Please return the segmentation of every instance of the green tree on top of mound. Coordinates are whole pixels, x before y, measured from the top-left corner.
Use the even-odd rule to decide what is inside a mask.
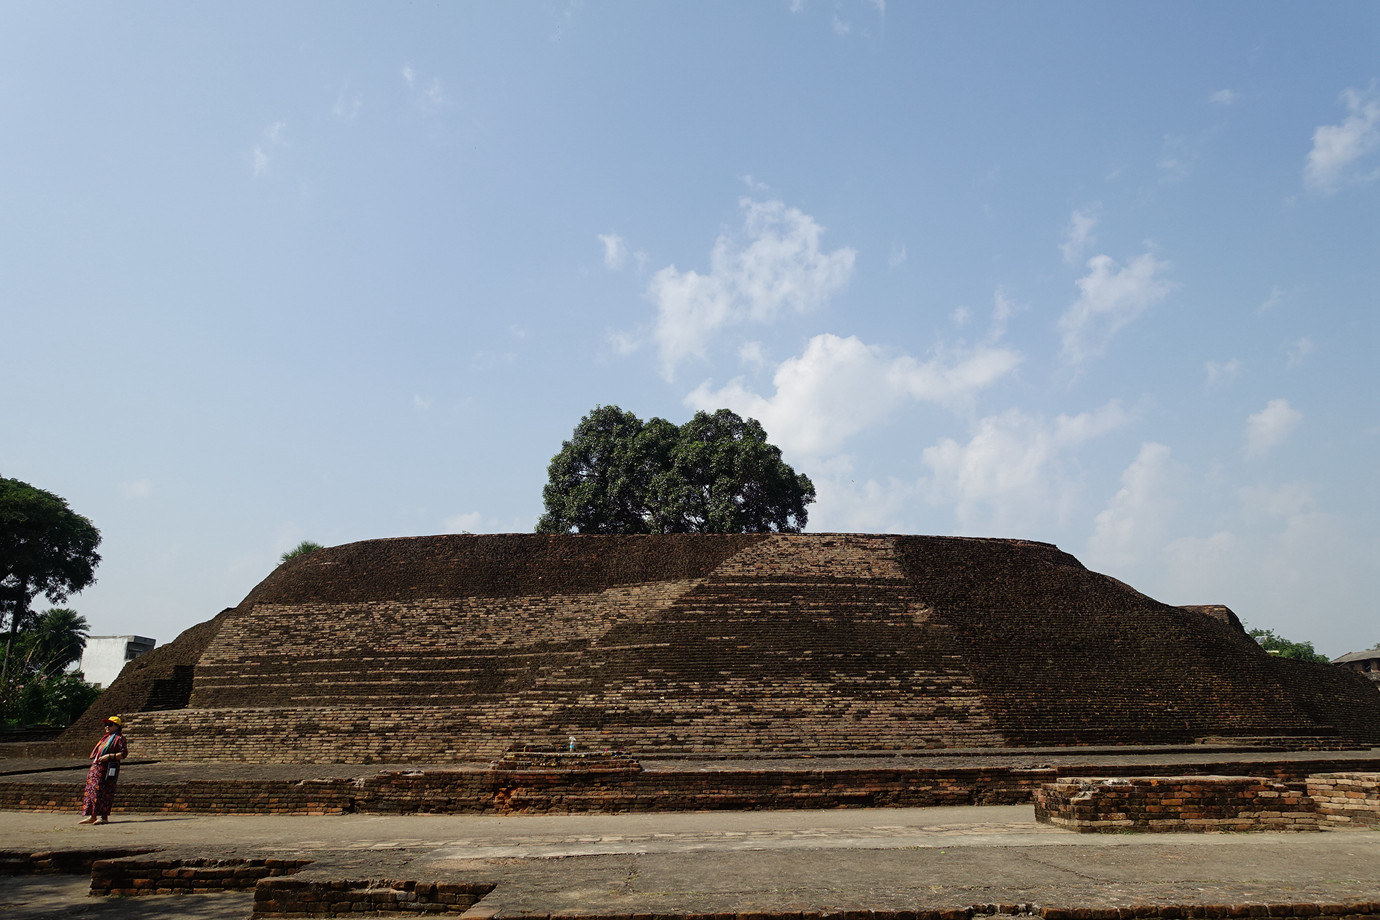
[[[1269,629],[1254,628],[1248,631],[1249,635],[1268,652],[1281,657],[1326,664],[1331,662],[1328,657],[1317,652],[1311,642],[1295,642],[1278,635]]]
[[[583,418],[550,464],[543,494],[545,510],[536,527],[538,533],[696,533],[801,532],[807,524],[807,505],[815,500],[814,484],[783,461],[779,449],[767,442],[765,431],[755,419],[744,419],[726,408],[713,413],[700,412],[680,427],[658,417],[645,422],[616,406],[599,406]]]

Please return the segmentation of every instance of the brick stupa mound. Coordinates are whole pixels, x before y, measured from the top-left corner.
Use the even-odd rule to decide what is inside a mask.
[[[96,708],[121,708],[142,757],[195,761],[438,763],[487,760],[521,744],[623,748],[634,754],[889,751],[950,747],[1186,743],[1202,737],[1323,736],[1367,746],[1380,741],[1380,694],[1350,671],[1271,658],[1248,637],[1226,607],[1168,607],[1084,566],[1052,545],[1017,540],[816,534],[692,536],[446,536],[369,541],[317,551],[282,565],[239,604],[126,669]],[[79,724],[63,738],[89,745],[89,727]]]

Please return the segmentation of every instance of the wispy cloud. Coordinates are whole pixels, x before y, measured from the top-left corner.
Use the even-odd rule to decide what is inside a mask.
[[[1088,273],[1076,282],[1081,295],[1060,318],[1058,327],[1062,335],[1063,356],[1070,364],[1080,364],[1104,351],[1116,333],[1173,290],[1174,284],[1163,277],[1170,264],[1147,253],[1138,257],[1124,268],[1107,255],[1095,256],[1087,262]]]
[[[1262,315],[1271,311],[1282,303],[1285,296],[1285,292],[1277,286],[1273,286],[1265,301],[1261,303],[1257,310],[1258,314]]]
[[[346,121],[353,121],[358,115],[362,106],[362,94],[349,92],[348,86],[342,86],[337,95],[336,100],[332,108],[332,114],[337,120]]]
[[[1240,97],[1239,93],[1231,89],[1224,88],[1211,94],[1208,100],[1219,106],[1228,107],[1236,103]]]
[[[622,268],[626,261],[628,254],[626,242],[622,236],[616,233],[596,235],[604,247],[604,266],[610,270],[618,270]]]
[[[1162,182],[1176,182],[1188,179],[1199,156],[1198,144],[1183,136],[1171,135],[1164,138],[1161,154],[1157,164]]]
[[[1096,410],[1072,416],[1060,415],[1052,420],[1013,409],[981,420],[966,445],[948,438],[922,451],[922,462],[930,470],[924,489],[930,503],[952,505],[957,523],[964,533],[1015,536],[1037,530],[1047,531],[1050,521],[1066,522],[1084,488],[1076,468],[1068,456],[1080,446],[1126,424],[1131,417],[1117,402],[1111,402]]]
[[[852,274],[856,252],[846,246],[827,253],[819,247],[824,228],[811,217],[778,201],[760,202],[745,198],[740,201],[743,217],[742,229],[736,235],[721,234],[712,248],[708,274],[668,266],[654,273],[646,293],[657,309],[655,336],[665,377],[672,379],[676,365],[692,356],[705,356],[707,345],[716,332],[730,324],[772,322],[781,311],[808,312],[818,308],[846,285]]]
[[[144,478],[136,481],[120,483],[119,488],[121,493],[126,499],[135,500],[147,498],[153,493],[153,483],[151,479]]]
[[[267,174],[271,168],[273,154],[276,149],[289,147],[290,144],[286,136],[286,122],[279,120],[264,129],[260,142],[253,147],[252,154],[252,167],[254,176],[262,176]]]
[[[468,512],[449,517],[443,520],[442,525],[447,533],[483,533],[487,530],[484,517],[480,512]]]
[[[938,350],[923,362],[907,355],[889,356],[882,347],[866,344],[857,338],[823,334],[811,338],[803,353],[779,364],[773,377],[775,393],[768,398],[751,391],[740,378],[716,390],[706,381],[684,399],[690,408],[710,410],[724,406],[759,420],[783,449],[810,455],[822,455],[838,450],[848,438],[885,420],[906,401],[925,402],[951,408],[970,407],[975,394],[1002,379],[1020,363],[1020,354],[1009,348],[991,346]]]
[[[1272,399],[1263,410],[1249,416],[1246,423],[1244,453],[1248,458],[1260,458],[1286,441],[1303,419],[1303,412],[1293,409],[1287,399]]]
[[[1060,249],[1064,262],[1070,265],[1078,264],[1087,249],[1095,240],[1092,233],[1099,219],[1100,204],[1096,203],[1074,211],[1066,228],[1064,239],[1060,244]]]
[[[1205,362],[1206,382],[1207,387],[1212,388],[1225,385],[1235,380],[1240,374],[1242,367],[1241,361],[1235,357],[1224,362],[1209,361]]]
[[[1364,91],[1348,87],[1340,96],[1347,110],[1347,116],[1340,124],[1319,126],[1313,133],[1313,145],[1308,155],[1304,171],[1304,182],[1308,187],[1324,194],[1334,193],[1344,184],[1364,184],[1375,179],[1380,170],[1361,171],[1359,164],[1380,147],[1380,95],[1374,84]]]
[[[434,115],[449,106],[449,100],[441,80],[436,77],[425,80],[410,64],[402,66],[401,75],[409,89],[414,106],[423,114]]]
[[[1317,349],[1311,338],[1304,336],[1289,346],[1286,359],[1286,365],[1287,369],[1293,369],[1304,363],[1307,359]]]
[[[1179,470],[1171,461],[1171,449],[1164,444],[1149,442],[1142,445],[1135,459],[1122,474],[1120,488],[1105,508],[1095,516],[1094,531],[1088,543],[1088,562],[1114,570],[1131,564],[1156,552],[1164,545],[1174,511]]]

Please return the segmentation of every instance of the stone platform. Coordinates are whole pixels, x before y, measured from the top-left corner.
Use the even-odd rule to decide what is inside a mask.
[[[9,920],[73,920],[101,917],[177,920],[284,916],[308,894],[323,894],[317,915],[358,916],[428,913],[482,920],[966,920],[996,915],[1089,920],[1212,917],[1380,917],[1380,830],[1362,829],[1305,834],[1083,835],[1035,823],[1031,806],[543,816],[217,816],[116,814],[108,827],[79,827],[71,814],[0,812],[5,848],[11,852],[140,851],[96,864],[98,872],[0,879],[0,912]],[[173,888],[185,878],[189,890],[209,890],[214,880],[234,880],[237,866],[249,876],[270,867],[296,871],[253,881],[253,888],[178,896],[90,897],[93,878],[119,878],[134,891]]]

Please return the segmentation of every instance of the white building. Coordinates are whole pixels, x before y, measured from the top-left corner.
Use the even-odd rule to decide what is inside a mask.
[[[103,689],[107,687],[116,679],[126,663],[153,649],[157,640],[140,636],[126,635],[122,636],[88,636],[79,666],[86,681]]]

